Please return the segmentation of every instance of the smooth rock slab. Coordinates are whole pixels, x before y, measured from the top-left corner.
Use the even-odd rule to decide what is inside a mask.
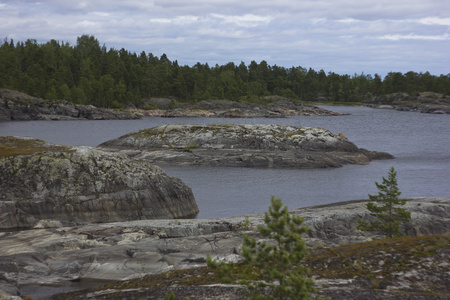
[[[59,228],[26,230],[18,232],[0,232],[0,281],[1,274],[19,286],[28,285],[41,286],[46,284],[61,285],[61,290],[72,280],[88,281],[93,280],[123,280],[166,271],[205,265],[205,260],[207,253],[218,260],[238,261],[243,234],[261,239],[255,231],[257,225],[263,223],[263,214],[219,219],[163,220],[143,220]],[[292,213],[304,217],[305,223],[309,228],[305,240],[308,246],[319,248],[366,241],[382,238],[369,232],[363,232],[356,229],[357,220],[371,218],[364,201],[350,201],[346,203],[339,203],[291,210]],[[450,198],[415,198],[407,202],[405,208],[413,213],[411,221],[405,228],[407,233],[413,236],[418,235],[444,234],[450,232]]]

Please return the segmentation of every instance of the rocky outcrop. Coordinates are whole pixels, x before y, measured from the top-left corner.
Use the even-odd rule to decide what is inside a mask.
[[[337,116],[346,114],[331,111],[311,105],[307,105],[303,103],[294,102],[282,97],[271,96],[261,100],[266,104],[247,103],[225,100],[204,100],[194,104],[178,102],[172,99],[161,99],[145,100],[147,107],[152,108],[147,110],[140,110],[139,113],[146,116],[169,117],[209,117],[232,118],[281,118],[289,116]]]
[[[59,220],[64,226],[89,222],[106,222],[145,219],[180,218],[194,217],[199,211],[191,190],[181,180],[168,176],[159,168],[147,162],[135,161],[121,155],[105,152],[89,147],[65,147],[30,138],[0,137],[0,229],[21,228],[32,228],[42,219]]]
[[[267,168],[312,168],[339,167],[345,164],[365,164],[374,159],[394,158],[386,153],[370,151],[359,148],[345,138],[343,134],[336,135],[325,129],[319,128],[272,125],[245,125],[222,124],[218,125],[169,125],[156,127],[128,134],[102,144],[98,147],[103,150],[124,152],[131,156],[160,164],[184,164],[214,166],[250,167]]]
[[[45,100],[27,95],[23,93],[6,89],[0,89],[0,121],[27,120],[109,120],[132,119],[137,119],[141,117],[136,114],[99,108],[91,105],[79,105],[64,101],[53,101]]]
[[[364,105],[375,108],[394,109],[401,111],[415,111],[423,113],[444,114],[450,114],[450,97],[442,94],[429,92],[424,92],[413,95],[406,93],[396,93],[387,95],[377,96],[363,102]]]
[[[151,274],[158,274],[170,271],[204,266],[207,253],[220,260],[238,261],[243,233],[261,239],[255,231],[257,225],[263,223],[263,214],[220,219],[162,220],[142,220],[125,222],[94,224],[73,227],[47,228],[45,221],[41,225],[45,228],[13,232],[0,233],[1,248],[0,253],[0,270],[8,281],[4,283],[4,290],[19,287],[22,295],[34,296],[37,291],[55,293],[84,287],[92,280],[129,280]],[[310,262],[311,266],[328,264],[328,267],[321,267],[323,271],[349,267],[355,274],[348,274],[342,278],[327,277],[315,281],[320,283],[320,288],[334,292],[361,292],[366,290],[356,285],[356,275],[360,275],[358,267],[373,272],[373,279],[381,281],[377,276],[383,276],[383,266],[390,266],[392,259],[402,258],[405,254],[395,255],[390,244],[364,258],[364,253],[375,249],[371,245],[352,248],[352,255],[360,249],[360,256],[355,258],[343,251],[332,247],[375,240],[382,238],[369,232],[362,232],[356,229],[357,220],[370,218],[365,201],[351,201],[342,203],[290,210],[294,214],[304,217],[305,223],[309,228],[305,240],[311,251],[322,255]],[[450,232],[450,198],[413,198],[404,207],[411,212],[411,221],[404,229],[413,236],[419,235],[444,234]],[[415,282],[425,285],[439,277],[443,285],[448,279],[450,268],[448,256],[436,257],[443,260],[433,264],[432,257],[427,254],[419,272],[419,260],[417,243],[404,252],[414,255],[410,261],[414,263],[412,273],[406,273],[405,269],[396,270],[396,280],[389,283],[395,291]],[[89,292],[90,296],[98,295],[100,299],[121,299],[112,296],[121,294],[121,285],[127,292],[140,292],[140,298],[155,293],[146,285],[140,286],[138,282],[130,282],[130,289],[123,283]],[[185,291],[195,291],[201,295],[207,291],[215,291],[217,296],[209,299],[218,299],[223,295],[221,287],[197,286],[192,288],[182,287]],[[181,277],[164,273],[163,278],[170,278],[171,290],[176,290]],[[198,276],[211,278],[210,270],[201,275],[194,272],[187,275],[194,279]],[[368,269],[369,261],[370,257],[376,258],[374,269]],[[448,242],[436,247],[449,253]],[[229,299],[240,299],[236,288]],[[87,299],[87,293],[78,293],[78,299]],[[427,253],[435,250],[428,243]],[[428,277],[428,271],[434,272],[434,277]],[[362,283],[371,283],[367,277]],[[350,294],[344,299],[354,299]],[[380,293],[391,291],[381,289]],[[384,299],[404,299],[386,297]],[[54,289],[46,290],[51,285]],[[2,286],[0,275],[0,292]],[[322,254],[330,252],[326,257]]]

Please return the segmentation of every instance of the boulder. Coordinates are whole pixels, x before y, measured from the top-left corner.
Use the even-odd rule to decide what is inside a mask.
[[[251,167],[268,168],[312,168],[339,167],[345,164],[365,164],[374,159],[394,158],[387,153],[371,151],[359,148],[351,142],[342,134],[334,134],[324,128],[299,127],[276,125],[251,125],[217,124],[215,125],[170,125],[160,126],[128,134],[113,140],[104,143],[98,146],[102,150],[122,152],[139,159],[143,159],[160,164],[182,164],[216,166]]]
[[[169,176],[158,167],[146,162],[132,160],[125,156],[101,151],[91,147],[69,147],[47,143],[38,139],[11,137],[0,137],[0,229],[44,227],[58,227],[60,226],[39,220],[56,220],[61,222],[63,226],[89,222],[105,222],[146,219],[187,218],[195,217],[198,212],[198,208],[191,190],[181,180]]]

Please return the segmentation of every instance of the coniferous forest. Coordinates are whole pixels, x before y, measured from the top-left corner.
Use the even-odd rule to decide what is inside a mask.
[[[397,72],[390,72],[383,78],[377,74],[365,74],[343,75],[299,66],[288,68],[275,65],[271,66],[265,61],[258,62],[253,61],[247,66],[243,61],[238,65],[232,62],[222,65],[209,66],[208,63],[198,63],[193,66],[180,66],[176,60],[172,61],[164,54],[158,57],[144,51],[139,54],[129,52],[125,49],[108,49],[93,36],[85,35],[77,38],[76,46],[54,40],[40,44],[30,39],[24,42],[15,42],[6,38],[0,44],[0,87],[21,91],[36,97],[52,100],[65,100],[81,104],[91,104],[98,107],[119,108],[132,104],[140,108],[144,100],[153,97],[175,97],[178,101],[191,102],[214,99],[225,99],[243,102],[261,102],[261,96],[276,95],[303,101],[315,101],[320,97],[336,102],[358,102],[374,96],[403,92],[413,94],[426,91],[450,95],[450,74],[436,76],[429,73],[418,73],[411,71],[404,74]]]

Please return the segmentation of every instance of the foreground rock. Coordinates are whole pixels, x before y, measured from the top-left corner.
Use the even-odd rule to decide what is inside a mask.
[[[30,138],[0,137],[0,229],[23,228],[31,228],[37,225],[39,221],[48,219],[60,221],[64,226],[90,222],[107,222],[143,219],[182,218],[194,217],[198,212],[198,208],[190,188],[178,179],[166,175],[161,169],[146,162],[137,162],[124,156],[105,152],[89,147],[65,147]]]
[[[444,114],[450,114],[450,96],[448,96],[441,94],[429,92],[424,92],[413,95],[406,93],[398,93],[380,96],[377,96],[363,102],[364,105],[371,107],[389,109],[395,109],[401,111],[415,111],[423,113]]]
[[[419,237],[408,237],[396,239],[367,242],[323,249],[310,249],[311,254],[304,259],[303,264],[310,269],[309,275],[314,279],[317,291],[312,294],[314,298],[318,296],[328,299],[402,299],[406,300],[413,299],[449,299],[450,290],[449,261],[450,249],[449,245],[450,235],[434,235]],[[171,271],[122,282],[111,283],[100,287],[80,292],[65,293],[53,296],[52,300],[65,299],[79,300],[90,299],[121,300],[125,297],[129,299],[166,299],[167,295],[174,293],[176,299],[248,299],[243,292],[245,288],[238,284],[222,284],[211,270],[207,266],[188,269]]]
[[[339,167],[345,164],[365,164],[374,159],[382,159],[393,158],[390,154],[361,149],[346,139],[343,134],[336,135],[325,129],[319,128],[272,125],[245,125],[224,124],[220,125],[169,125],[156,127],[128,134],[116,139],[101,144],[98,148],[109,151],[118,151],[140,159],[144,159],[159,164],[181,164],[213,166],[252,167],[265,168],[312,168]]]
[[[205,266],[205,258],[208,253],[220,260],[237,261],[243,233],[259,238],[255,231],[256,226],[263,223],[263,214],[230,218],[197,220],[145,220],[115,223],[94,224],[74,227],[36,229],[17,232],[1,232],[0,270],[4,277],[0,277],[0,291],[18,289],[22,295],[29,295],[36,299],[41,296],[78,289],[95,280],[131,280],[106,286],[95,291],[74,294],[66,297],[73,299],[123,299],[123,293],[136,299],[162,299],[167,291],[175,291],[179,297],[190,297],[194,299],[223,299],[224,295],[229,295],[229,299],[243,299],[235,286],[209,286],[197,285],[216,283],[209,272],[196,268]],[[364,200],[314,207],[295,209],[290,212],[304,217],[309,230],[305,239],[312,252],[320,256],[308,262],[311,267],[316,269],[318,288],[326,295],[345,295],[334,299],[376,299],[372,295],[377,295],[377,291],[387,299],[404,299],[397,291],[410,291],[420,294],[428,288],[434,288],[428,293],[431,297],[440,284],[440,289],[447,288],[450,281],[449,244],[444,238],[436,247],[429,243],[422,250],[417,239],[411,244],[396,242],[410,247],[402,253],[394,253],[395,244],[387,244],[381,248],[372,244],[343,248],[328,248],[369,241],[379,237],[369,233],[356,230],[357,219],[370,218]],[[412,212],[411,223],[404,229],[413,236],[420,235],[444,234],[450,232],[450,198],[414,198],[407,203],[405,208]],[[390,267],[396,268],[388,282],[384,269]],[[372,294],[357,294],[365,291],[367,284],[371,286]],[[146,279],[142,276],[151,274],[162,274],[154,278]],[[195,268],[185,273],[165,272]],[[341,272],[333,278],[335,269]],[[437,254],[423,255],[426,251]],[[398,268],[393,263],[400,260]],[[366,275],[362,279],[355,276]],[[187,280],[188,286],[181,284]],[[438,299],[425,297],[419,299]],[[66,299],[62,296],[54,299]]]
[[[64,101],[50,101],[30,96],[20,92],[0,88],[0,121],[27,120],[108,120],[137,119],[141,116],[132,113],[109,110],[95,107],[91,105],[79,105]]]
[[[232,118],[281,118],[289,116],[337,116],[346,114],[331,111],[311,105],[307,105],[303,103],[294,102],[286,98],[275,96],[269,96],[260,100],[266,104],[245,103],[227,100],[207,100],[201,101],[195,104],[185,103],[178,102],[174,100],[157,98],[144,101],[147,107],[151,107],[152,109],[139,111],[140,114],[148,116],[167,117],[209,117]]]

